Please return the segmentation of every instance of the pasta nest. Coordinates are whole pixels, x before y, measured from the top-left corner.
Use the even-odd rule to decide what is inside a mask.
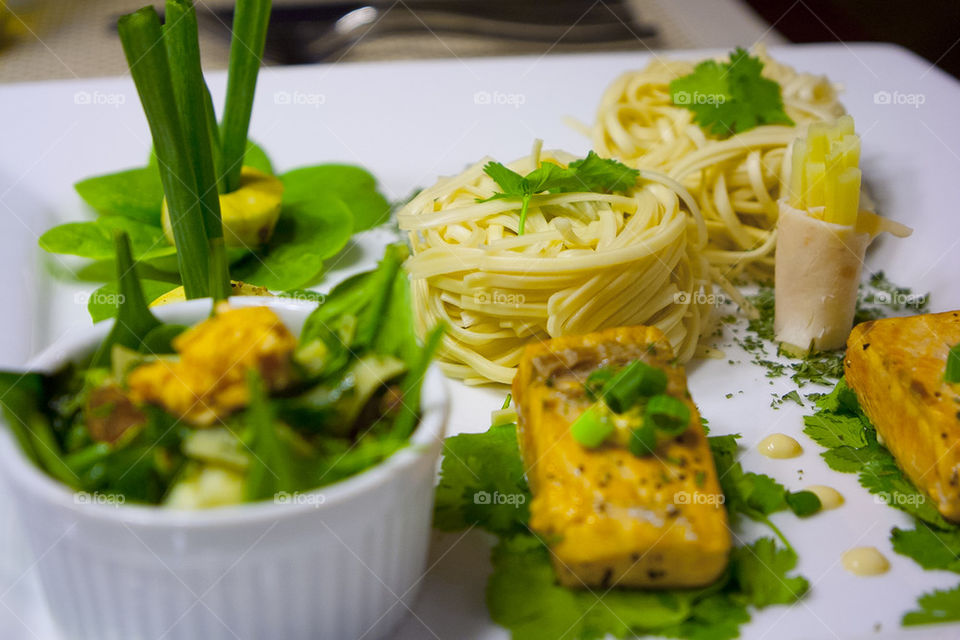
[[[637,185],[622,193],[576,192],[534,195],[530,201],[524,235],[518,235],[520,199],[486,200],[500,189],[483,170],[485,159],[456,176],[444,178],[412,199],[397,215],[400,228],[409,232],[413,254],[405,265],[411,275],[416,323],[421,334],[440,321],[450,326],[438,354],[438,363],[447,374],[474,383],[511,381],[526,343],[617,326],[652,325],[664,332],[681,362],[692,358],[715,301],[704,251],[708,232],[694,198],[677,182],[657,172],[643,171]],[[566,166],[574,157],[561,151],[535,151],[508,166],[524,175],[544,161]]]

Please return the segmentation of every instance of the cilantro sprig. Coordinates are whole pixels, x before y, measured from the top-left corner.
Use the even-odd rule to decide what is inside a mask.
[[[903,619],[903,625],[907,626],[936,623],[953,622],[960,622],[960,585],[949,590],[936,590],[922,596],[918,599],[919,610],[908,612]]]
[[[764,124],[794,124],[784,110],[780,85],[776,82],[762,76],[763,63],[759,58],[752,56],[744,49],[739,47],[731,53],[729,62],[720,62],[709,60],[699,63],[691,74],[674,79],[670,84],[670,95],[674,104],[691,110],[694,114],[694,121],[711,134],[722,137],[742,132]]]
[[[788,549],[792,549],[790,543],[779,529],[770,519],[771,514],[789,509],[799,517],[806,517],[819,511],[822,506],[816,495],[808,491],[791,492],[770,476],[745,471],[737,460],[739,446],[737,442],[739,435],[721,435],[708,438],[720,481],[726,500],[726,507],[732,519],[743,516],[765,525],[772,530]]]
[[[780,546],[770,537],[733,549],[728,570],[713,584],[702,589],[642,590],[610,589],[601,592],[566,588],[557,584],[548,546],[528,529],[529,505],[532,497],[525,478],[514,424],[492,426],[487,432],[447,437],[436,499],[434,527],[450,532],[477,526],[499,537],[492,555],[493,571],[486,588],[487,604],[492,620],[510,630],[513,640],[553,640],[561,636],[574,640],[610,636],[622,638],[648,634],[678,638],[724,640],[738,637],[740,626],[750,620],[750,609],[795,602],[810,588],[806,578],[793,574],[798,558],[793,548]],[[744,472],[733,459],[737,449],[736,436],[718,436],[709,438],[715,456],[724,455],[724,462],[717,460],[718,470],[725,467],[733,481],[723,485],[728,509],[743,513],[768,513],[787,508],[788,492],[768,476]],[[495,491],[511,499],[491,500]]]
[[[521,203],[519,220],[518,235],[524,235],[528,207],[532,196],[544,192],[554,193],[569,192],[587,192],[610,193],[634,188],[640,172],[615,160],[601,158],[591,150],[586,157],[572,162],[566,168],[551,162],[544,162],[525,177],[498,162],[489,162],[484,167],[484,172],[494,180],[502,190],[481,202],[499,199],[520,199]]]

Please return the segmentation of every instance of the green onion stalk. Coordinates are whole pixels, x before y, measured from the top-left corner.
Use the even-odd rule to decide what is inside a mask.
[[[238,0],[236,4],[229,60],[226,98],[221,130],[222,152],[222,179],[226,193],[239,189],[243,161],[246,150],[248,131],[259,68],[262,60],[271,7],[271,0]]]
[[[231,291],[219,196],[239,188],[257,76],[264,46],[271,5],[269,0],[238,0],[236,8],[222,130],[218,128],[213,103],[202,73],[196,14],[192,0],[166,0],[166,21],[162,27],[156,11],[150,5],[119,19],[118,28],[125,55],[149,125],[177,251],[178,265],[186,298],[211,297],[224,300]]]

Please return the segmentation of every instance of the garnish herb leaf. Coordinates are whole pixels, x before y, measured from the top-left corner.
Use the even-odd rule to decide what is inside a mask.
[[[562,190],[577,191],[606,192],[624,191],[634,187],[639,176],[639,171],[615,160],[602,158],[591,150],[585,158],[571,162],[568,167],[574,170],[574,175],[568,186],[572,188]]]
[[[946,590],[938,590],[922,595],[918,600],[919,610],[911,611],[904,615],[901,623],[905,626],[910,626],[935,623],[954,622],[960,621],[960,585],[952,589]]]
[[[960,573],[960,526],[947,530],[938,529],[922,522],[916,522],[914,529],[906,529],[894,528],[891,533],[891,541],[895,551],[912,559],[925,569],[930,570],[944,570]]]
[[[726,500],[725,504],[732,520],[738,513],[766,525],[784,544],[788,549],[793,549],[783,534],[769,518],[771,514],[788,508],[786,488],[771,477],[751,472],[745,472],[736,458],[738,449],[737,439],[739,435],[708,436],[721,486]]]
[[[524,177],[498,162],[488,162],[483,169],[497,184],[501,190],[486,200],[513,198],[518,198],[521,202],[519,220],[518,235],[523,235],[530,200],[533,195],[544,192],[558,193],[563,192],[594,192],[607,193],[617,191],[624,191],[634,187],[640,172],[612,159],[602,159],[592,151],[583,159],[572,162],[565,168],[551,162],[545,162]]]
[[[484,167],[484,172],[494,180],[501,189],[502,193],[501,197],[519,195],[526,195],[529,191],[529,184],[524,177],[508,168],[501,163],[490,161]]]
[[[517,443],[515,424],[490,427],[487,432],[478,434],[464,434],[448,437],[444,443],[444,453],[436,495],[434,527],[446,531],[454,531],[476,525],[492,533],[507,536],[526,532],[531,495],[524,475],[524,470]],[[495,493],[519,497],[510,504],[485,499]]]
[[[751,546],[735,548],[731,561],[734,578],[749,603],[759,608],[775,604],[789,604],[799,599],[809,588],[809,582],[801,576],[790,577],[788,573],[795,568],[797,561],[796,553],[791,549],[779,549],[772,538],[761,538]]]
[[[163,191],[158,172],[155,167],[142,167],[89,178],[77,182],[74,187],[82,199],[98,213],[128,217],[155,226],[160,226],[160,215]]]
[[[764,124],[794,124],[784,110],[780,86],[774,81],[762,76],[763,63],[742,48],[737,48],[730,56],[729,62],[705,61],[697,65],[693,73],[673,80],[670,84],[671,98],[674,104],[691,110],[694,114],[694,121],[709,133],[723,137],[745,131]]]

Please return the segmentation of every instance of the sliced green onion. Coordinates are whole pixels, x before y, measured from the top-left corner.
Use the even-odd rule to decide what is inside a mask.
[[[688,407],[683,401],[672,396],[662,394],[650,397],[644,412],[644,425],[650,424],[659,432],[667,436],[677,436],[684,432],[689,425],[691,415]]]
[[[168,56],[174,93],[193,170],[195,190],[204,222],[209,248],[207,259],[210,263],[209,294],[216,300],[227,298],[231,291],[223,233],[216,173],[209,129],[208,94],[202,72],[196,14],[191,0],[166,0],[166,23],[162,31]]]
[[[119,18],[118,30],[133,80],[136,86],[152,135],[161,178],[176,242],[178,263],[186,298],[208,297],[211,279],[208,258],[209,247],[203,215],[200,210],[194,171],[179,112],[166,48],[159,19],[151,5]]]
[[[651,454],[655,451],[657,443],[657,436],[656,429],[651,422],[644,422],[644,424],[632,431],[628,447],[630,452],[634,455],[639,457],[643,457]]]
[[[603,388],[616,373],[611,367],[601,367],[591,372],[587,378],[584,385],[588,396],[591,400],[596,401],[602,399],[602,392]]]
[[[649,365],[642,361],[636,360],[625,367],[604,385],[602,393],[605,401],[612,410],[618,413],[626,412],[643,398],[662,393],[667,387],[667,376],[663,370]]]
[[[948,353],[945,374],[945,380],[949,383],[955,383],[960,382],[960,343],[959,343],[951,348]]]
[[[572,438],[585,447],[592,448],[600,447],[615,430],[613,422],[594,405],[581,414],[570,426]]]
[[[257,78],[263,54],[271,7],[271,0],[237,0],[235,10],[229,60],[227,91],[221,131],[222,153],[222,170],[226,192],[232,192],[239,187],[242,166],[247,144],[247,138]]]

